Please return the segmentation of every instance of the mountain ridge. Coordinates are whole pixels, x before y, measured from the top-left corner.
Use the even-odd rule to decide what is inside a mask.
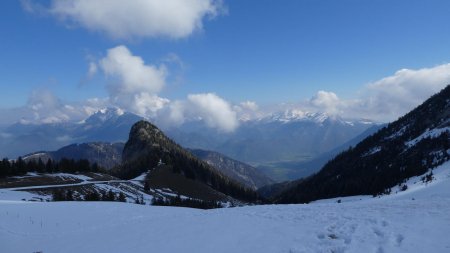
[[[303,203],[318,199],[357,195],[371,195],[388,194],[390,188],[411,177],[426,174],[431,169],[450,159],[450,84],[448,86],[405,115],[401,117],[346,151],[341,153],[327,163],[319,172],[280,194],[275,201],[279,203]]]
[[[220,171],[227,176],[255,190],[261,187],[267,185],[272,184],[275,182],[267,176],[260,172],[255,168],[249,165],[239,161],[235,160],[217,152],[197,149],[189,149],[190,152],[213,167]]]
[[[158,188],[164,188],[163,181],[173,190],[187,195],[195,188],[202,187],[205,191],[208,187],[211,192],[219,192],[236,199],[253,202],[257,200],[256,192],[234,181],[215,169],[205,162],[199,159],[170,139],[159,129],[154,125],[147,121],[141,120],[133,125],[130,131],[129,138],[125,145],[122,155],[122,165],[114,170],[122,178],[132,178],[138,176],[144,172],[149,171],[147,178],[148,183],[159,184]],[[156,182],[151,180],[158,176],[160,180]],[[175,185],[173,180],[180,182]]]

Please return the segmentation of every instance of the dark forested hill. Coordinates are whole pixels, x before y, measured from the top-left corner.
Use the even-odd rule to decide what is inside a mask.
[[[272,184],[275,182],[267,176],[260,172],[255,168],[247,164],[230,158],[222,154],[217,152],[197,149],[189,150],[193,154],[227,176],[244,185],[252,189],[256,190],[261,187],[267,185]]]
[[[415,109],[362,141],[354,147],[338,155],[324,166],[321,171],[280,194],[275,201],[279,203],[301,203],[319,199],[353,195],[368,194],[374,195],[388,193],[390,188],[401,183],[408,178],[426,173],[431,169],[450,159],[450,85],[446,88],[426,101]]]
[[[50,159],[57,161],[59,161],[64,158],[78,160],[83,159],[87,160],[92,163],[97,163],[101,167],[105,169],[110,169],[120,164],[121,162],[122,151],[125,143],[123,143],[89,142],[91,143],[72,144],[61,148],[55,151],[36,152],[22,157],[25,161],[30,160],[38,160],[39,158],[43,161]]]
[[[157,184],[160,189],[166,186],[179,193],[194,198],[201,198],[201,196],[189,196],[189,194],[196,191],[192,188],[215,191],[234,198],[245,201],[255,201],[257,197],[256,192],[240,184],[220,173],[205,162],[199,159],[167,137],[162,131],[152,124],[146,121],[139,121],[131,128],[129,139],[125,145],[122,156],[123,161],[121,166],[115,170],[118,175],[124,178],[132,178],[137,176],[146,171],[150,170],[148,178],[152,184]],[[160,178],[160,180],[155,181],[154,178]]]

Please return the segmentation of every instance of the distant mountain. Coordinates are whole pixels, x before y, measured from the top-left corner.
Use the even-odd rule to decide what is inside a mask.
[[[338,155],[326,164],[320,172],[300,182],[295,186],[281,193],[275,200],[279,203],[301,203],[319,199],[356,195],[375,195],[389,193],[389,189],[396,185],[400,185],[407,179],[411,177],[430,173],[426,178],[432,178],[432,174],[428,171],[450,159],[450,85],[409,113],[365,139],[357,145]]]
[[[91,143],[73,144],[69,145],[55,151],[41,151],[22,156],[22,159],[26,161],[31,160],[37,160],[40,158],[44,163],[49,159],[58,161],[64,158],[77,160],[84,159],[88,160],[92,163],[96,163],[100,166],[106,169],[110,169],[121,164],[122,160],[122,154],[125,143],[123,143],[89,142]],[[187,150],[200,159],[206,162],[219,172],[248,187],[255,190],[265,185],[274,184],[273,180],[261,173],[255,168],[249,165],[232,159],[214,151],[198,150]]]
[[[128,140],[125,145],[122,156],[123,160],[122,165],[114,172],[122,178],[133,178],[145,172],[150,171],[146,180],[150,187],[163,189],[168,188],[179,194],[193,198],[211,201],[227,201],[231,198],[243,201],[252,202],[257,200],[256,192],[234,181],[218,171],[205,162],[199,159],[167,137],[162,131],[152,124],[146,121],[140,121],[132,126]]]
[[[73,144],[64,147],[55,151],[41,152],[36,152],[28,155],[22,156],[25,161],[32,159],[36,160],[40,159],[45,162],[49,159],[58,161],[63,158],[65,158],[77,160],[84,159],[88,160],[92,163],[96,163],[103,168],[110,169],[116,166],[121,164],[122,156],[122,152],[124,147],[124,143],[113,143],[95,142],[91,142],[91,143]]]
[[[199,126],[195,123],[187,124],[180,128],[166,129],[167,134],[185,147],[217,151],[234,159],[254,165],[258,165],[275,162],[299,161],[312,158],[337,147],[357,136],[375,124],[365,120],[345,120],[338,117],[330,117],[325,114],[299,113],[292,110],[283,113],[271,115],[260,119],[241,122],[240,126],[234,133],[220,134],[212,130]]]
[[[267,185],[272,184],[275,182],[265,175],[260,172],[255,168],[249,165],[239,161],[230,158],[224,155],[217,152],[197,149],[191,149],[190,152],[200,159],[207,162],[210,165],[227,176],[244,185],[252,189],[256,190],[261,187]]]
[[[134,123],[143,118],[131,113],[125,112],[118,108],[108,108],[103,110],[98,111],[82,122],[73,122],[42,124],[27,124],[17,123],[4,129],[0,136],[0,156],[5,157],[15,158],[20,155],[33,152],[37,150],[56,150],[64,146],[74,143],[99,142],[125,142],[128,137],[129,130]]]
[[[322,113],[308,113],[297,110],[287,110],[281,113],[276,113],[262,118],[242,121],[239,128],[231,133],[220,133],[213,129],[209,128],[200,122],[188,122],[180,126],[163,129],[166,134],[182,146],[195,149],[214,150],[236,160],[241,161],[256,167],[270,177],[279,181],[295,179],[305,171],[302,166],[288,166],[292,163],[302,163],[311,161],[324,153],[329,152],[362,133],[376,124],[366,120],[347,120],[337,117],[332,117]],[[17,156],[33,152],[37,150],[56,150],[73,143],[108,142],[113,143],[126,141],[128,137],[128,132],[132,125],[143,118],[134,114],[126,112],[118,108],[106,108],[95,113],[81,122],[71,122],[47,124],[28,124],[18,123],[8,127],[0,132],[0,157],[16,158]],[[296,168],[300,168],[297,172]]]
[[[271,178],[277,181],[293,180],[303,175],[309,174],[310,169],[318,171],[320,165],[326,162],[330,156],[317,163],[315,159],[321,155],[339,148],[345,143],[351,140],[370,128],[379,125],[367,120],[346,120],[342,118],[321,113],[306,113],[296,110],[288,110],[281,113],[274,114],[258,119],[243,121],[233,133],[219,133],[196,122],[188,123],[179,128],[165,129],[167,134],[183,146],[194,149],[213,150],[237,160],[252,165]],[[290,164],[303,164],[311,161],[312,165],[307,168],[303,166],[290,166]],[[319,164],[317,168],[314,163]]]

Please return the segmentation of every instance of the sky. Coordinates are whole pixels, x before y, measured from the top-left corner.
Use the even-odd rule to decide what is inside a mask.
[[[132,1],[108,0],[19,0],[0,1],[2,12],[0,16],[0,125],[17,121],[47,123],[80,119],[105,106],[113,106],[171,124],[181,124],[192,119],[201,119],[209,126],[225,131],[232,131],[238,127],[240,119],[249,119],[277,110],[291,109],[322,112],[345,117],[362,117],[382,122],[392,121],[413,108],[450,83],[450,14],[450,2],[443,0],[416,1],[412,0],[285,0],[281,1],[265,0],[252,1],[232,0],[136,0]]]

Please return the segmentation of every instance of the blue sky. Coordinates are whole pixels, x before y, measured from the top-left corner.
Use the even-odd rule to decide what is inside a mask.
[[[108,91],[108,78],[99,70],[93,78],[86,79],[90,61],[96,62],[106,56],[108,49],[123,45],[134,55],[142,58],[145,64],[158,66],[164,63],[168,72],[164,87],[157,95],[172,101],[185,99],[189,94],[214,93],[230,104],[238,104],[243,101],[253,101],[260,105],[288,102],[294,103],[314,98],[319,90],[332,92],[342,99],[360,99],[367,86],[392,75],[401,69],[419,70],[425,68],[432,68],[450,62],[450,1],[378,0],[374,1],[348,0],[337,1],[313,0],[256,1],[224,0],[218,15],[212,18],[207,15],[201,17],[202,28],[177,38],[164,35],[143,35],[115,36],[101,29],[91,29],[72,17],[63,17],[47,12],[56,1],[48,1],[41,5],[36,1],[9,1],[0,2],[2,13],[0,20],[0,86],[2,90],[0,109],[25,106],[33,90],[47,89],[63,101],[77,102],[96,97],[101,99],[112,95]],[[176,55],[180,62],[166,61],[170,55]]]

